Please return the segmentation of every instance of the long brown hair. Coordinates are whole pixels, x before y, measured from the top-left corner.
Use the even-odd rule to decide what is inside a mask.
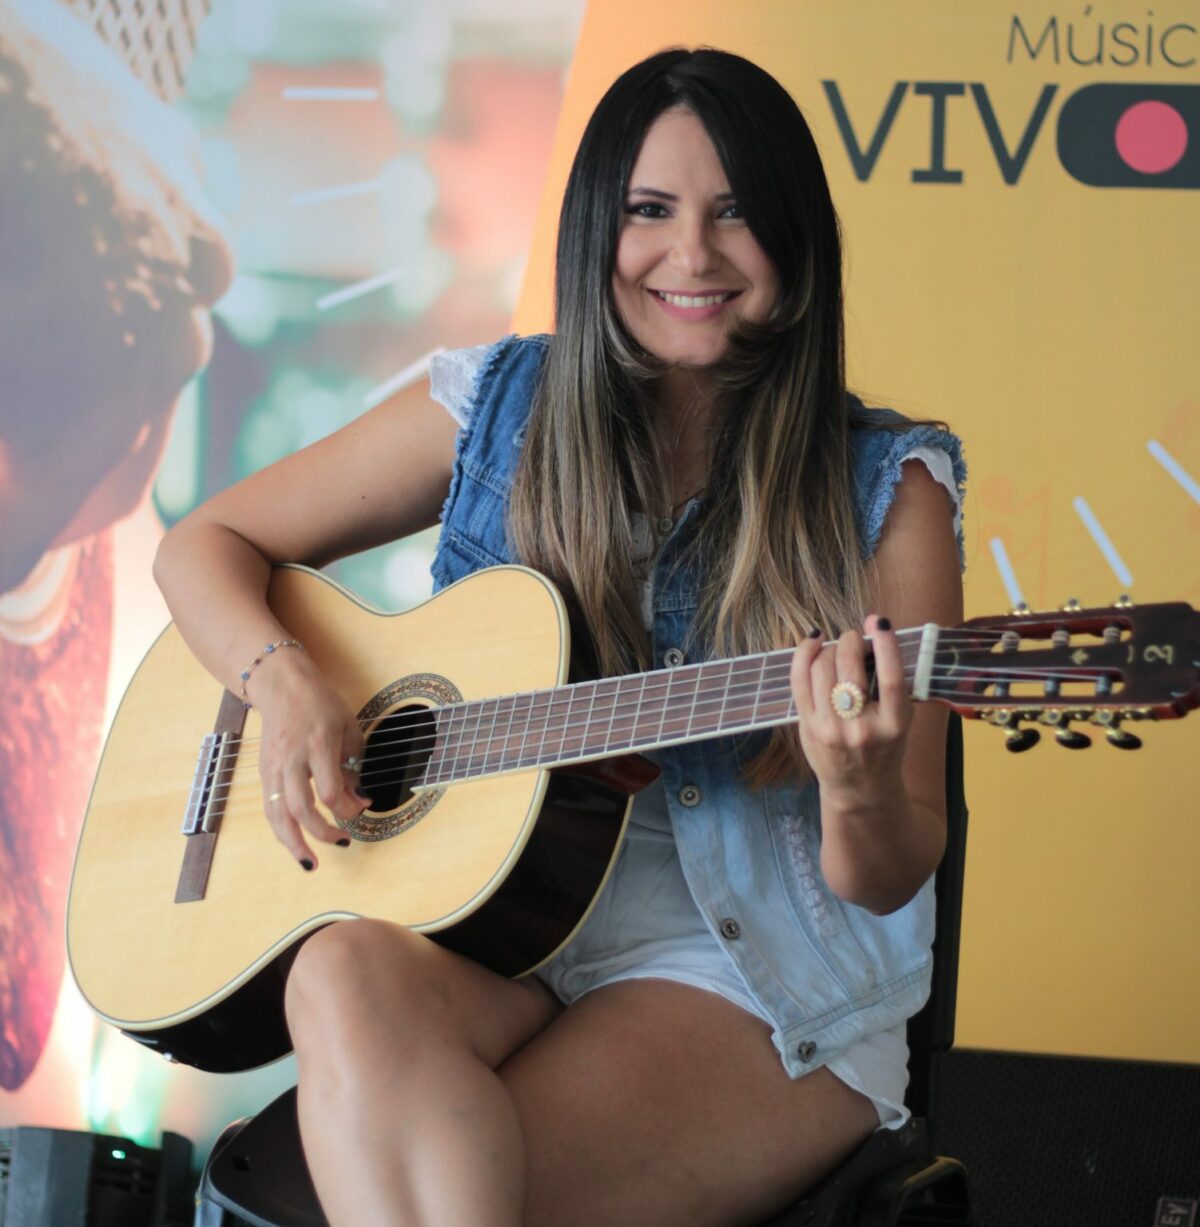
[[[694,634],[709,655],[734,655],[790,646],[815,626],[831,636],[859,622],[867,604],[867,584],[854,517],[843,350],[841,248],[838,222],[815,143],[795,103],[773,77],[741,57],[709,49],[659,52],[621,75],[597,105],[576,154],[561,210],[556,267],[556,332],[532,410],[512,493],[510,528],[518,557],[555,580],[583,617],[605,675],[651,667],[632,560],[635,542],[632,508],[656,515],[670,499],[666,452],[655,428],[655,382],[663,367],[633,341],[616,312],[611,282],[629,177],[646,130],[663,111],[683,105],[696,114],[709,134],[747,223],[776,270],[782,294],[767,324],[740,326],[731,337],[729,355],[711,372],[716,392],[710,423],[708,483],[693,538],[702,584]],[[768,783],[804,766],[794,729],[778,729],[746,772],[751,783]]]

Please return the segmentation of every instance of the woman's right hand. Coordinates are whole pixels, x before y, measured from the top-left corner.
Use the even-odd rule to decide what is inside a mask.
[[[355,715],[306,652],[293,650],[272,653],[269,668],[258,668],[247,682],[247,695],[262,718],[259,767],[266,816],[277,838],[305,870],[312,870],[318,864],[306,838],[347,848],[351,841],[345,831],[329,822],[317,809],[314,798],[318,798],[337,819],[348,820],[362,812],[371,799],[360,792],[359,772],[345,765],[362,754],[363,733]]]

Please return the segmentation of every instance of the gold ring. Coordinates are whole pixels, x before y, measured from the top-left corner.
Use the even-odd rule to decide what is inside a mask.
[[[844,720],[856,719],[864,709],[866,698],[862,688],[852,681],[841,681],[833,686],[830,693],[830,702],[835,715]]]
[[[284,791],[277,791],[272,793],[268,797],[268,803],[274,804],[284,797]]]

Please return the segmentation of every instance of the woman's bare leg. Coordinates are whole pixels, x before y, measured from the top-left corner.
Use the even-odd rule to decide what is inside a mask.
[[[383,922],[359,920],[335,924],[312,937],[299,952],[288,982],[286,1009],[298,1061],[300,1128],[309,1167],[327,1216],[333,1225],[427,1227],[468,1223],[476,1227],[518,1227],[525,1195],[525,1162],[522,1130],[509,1093],[493,1070],[549,1022],[561,1008],[539,981],[508,981],[410,931]]]
[[[824,1069],[794,1081],[787,1076],[764,1023],[719,996],[681,984],[658,980],[632,980],[594,991],[577,1002],[512,1057],[499,1071],[515,1102],[524,1135],[528,1177],[526,1227],[609,1227],[617,1223],[644,1227],[732,1227],[761,1223],[815,1184],[874,1130],[879,1120],[872,1103]]]

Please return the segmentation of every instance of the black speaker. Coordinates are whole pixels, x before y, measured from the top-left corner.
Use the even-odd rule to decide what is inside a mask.
[[[1200,1065],[1033,1055],[957,1049],[944,1058],[936,1145],[939,1152],[961,1159],[969,1171],[976,1227],[1193,1227],[1200,1198]]]
[[[163,1132],[161,1149],[146,1148],[121,1137],[38,1127],[0,1128],[0,1227],[188,1227],[192,1220],[191,1142],[177,1133]]]

